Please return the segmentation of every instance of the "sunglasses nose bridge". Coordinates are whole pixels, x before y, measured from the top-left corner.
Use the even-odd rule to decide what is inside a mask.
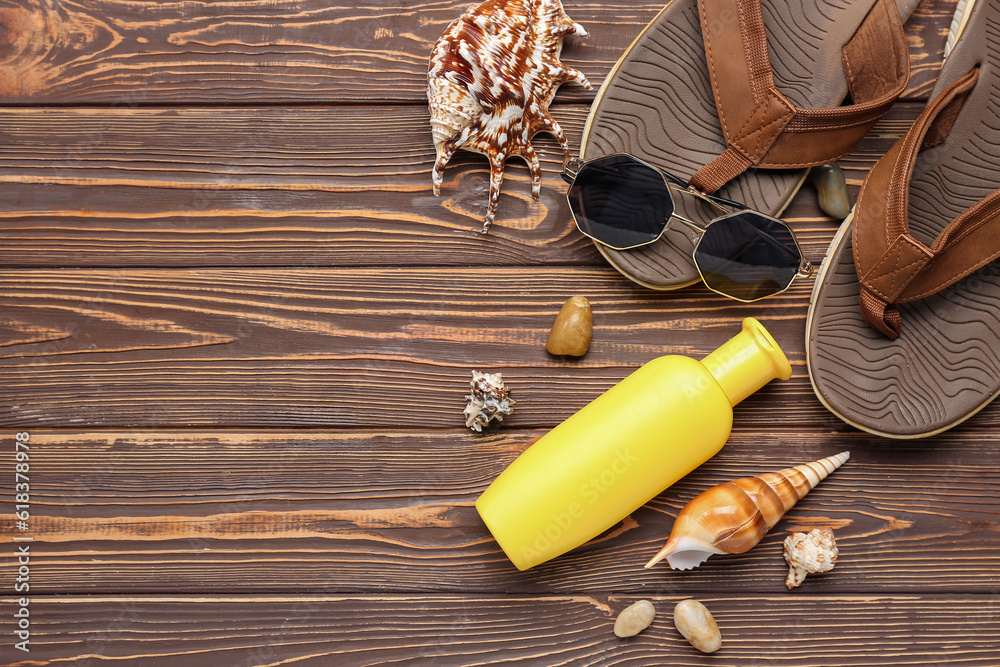
[[[703,225],[692,219],[686,217],[678,213],[676,209],[676,203],[674,209],[670,216],[671,219],[675,219],[694,230],[698,233],[699,242],[701,236],[703,236],[707,229],[708,225]]]

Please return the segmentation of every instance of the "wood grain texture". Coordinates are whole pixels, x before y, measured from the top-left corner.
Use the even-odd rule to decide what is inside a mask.
[[[716,594],[701,598],[715,616],[723,635],[723,649],[709,656],[694,651],[673,627],[670,614],[680,596],[649,596],[658,612],[653,624],[640,635],[623,641],[612,634],[613,618],[636,598],[623,596],[597,597],[339,596],[112,598],[38,598],[31,604],[38,618],[30,656],[0,644],[0,650],[14,655],[9,666],[139,664],[154,667],[182,664],[192,667],[227,665],[334,665],[346,667],[395,665],[472,667],[491,664],[648,666],[661,663],[686,667],[709,664],[725,667],[800,665],[958,665],[978,667],[996,662],[994,638],[1000,630],[1000,601],[991,596],[795,596],[753,597]]]
[[[813,396],[804,372],[803,333],[809,283],[757,305],[738,305],[696,286],[670,294],[643,290],[621,278],[570,225],[555,139],[538,136],[545,178],[541,202],[530,202],[526,166],[512,160],[497,223],[488,237],[478,234],[486,203],[487,169],[483,157],[460,152],[448,169],[442,198],[430,195],[431,144],[424,90],[429,46],[471,2],[335,4],[304,0],[156,3],[127,0],[0,0],[0,429],[0,505],[15,506],[13,431],[31,431],[29,530],[0,521],[1,665],[237,666],[314,665],[722,665],[729,667],[869,665],[992,667],[1000,654],[1000,560],[997,556],[1000,410],[992,406],[959,428],[918,443],[886,441],[858,432],[829,414]],[[511,566],[472,506],[483,489],[534,440],[644,362],[661,354],[703,355],[731,336],[746,315],[758,316],[787,350],[796,372],[738,405],[734,435],[722,453],[585,546],[522,574]],[[643,568],[687,500],[713,484],[826,456],[850,449],[852,459],[800,502],[758,547],[744,555],[713,558],[692,573]],[[954,0],[923,0],[907,28],[914,74],[906,97],[843,164],[853,195],[870,167],[919,113],[936,74]],[[593,36],[568,40],[562,57],[598,84],[663,1],[573,5],[565,7]],[[779,546],[787,531],[834,527],[842,552],[836,569],[789,593]],[[502,427],[479,437],[461,425],[471,369],[502,371],[519,403]],[[570,294],[585,294],[594,304],[596,331],[589,355],[574,361],[547,356],[544,340],[559,307]],[[673,629],[669,611],[687,595],[704,600],[721,624],[726,645],[713,657],[694,652]],[[811,260],[822,257],[837,224],[820,214],[808,183],[785,212]],[[14,649],[16,545],[31,536],[31,653]],[[576,149],[593,93],[571,85],[560,90],[553,112]],[[645,634],[623,642],[610,633],[616,614],[641,596],[655,601],[659,616]]]
[[[541,134],[535,142],[544,166],[545,181],[541,201],[532,201],[527,166],[520,160],[510,160],[498,224],[488,237],[480,233],[488,197],[489,167],[485,157],[462,151],[448,167],[442,197],[431,194],[431,170],[434,158],[428,111],[421,107],[396,108],[381,127],[358,131],[373,116],[386,117],[385,108],[355,106],[322,108],[160,109],[101,110],[95,109],[52,110],[40,115],[29,109],[0,109],[0,129],[6,144],[0,151],[0,180],[10,203],[0,215],[0,233],[15,265],[178,266],[332,266],[598,263],[600,256],[572,224],[560,177],[563,155],[554,137]],[[587,111],[582,105],[556,113],[576,147]]]
[[[631,285],[610,268],[441,268],[366,269],[0,270],[0,317],[7,337],[0,342],[0,425],[12,428],[75,426],[84,427],[398,427],[402,419],[431,429],[458,425],[472,369],[502,372],[520,404],[505,424],[512,428],[553,427],[647,361],[669,353],[702,358],[738,332],[743,317],[754,316],[772,331],[794,366],[792,380],[770,384],[737,406],[737,423],[747,427],[812,427],[851,430],[825,410],[814,396],[804,368],[804,322],[810,286],[806,280],[765,304],[741,304],[698,287],[661,294]],[[590,351],[579,361],[552,357],[543,349],[548,332],[563,301],[578,293],[592,301],[596,329]],[[1000,424],[1000,410],[988,408],[972,419],[977,427]]]
[[[427,62],[432,47],[447,25],[473,3],[466,0],[438,3],[373,0],[352,4],[300,0],[161,3],[103,0],[84,3],[46,0],[5,0],[0,6],[0,102],[20,104],[98,104],[116,106],[187,104],[321,104],[359,101],[425,103]],[[565,3],[568,14],[589,29],[590,37],[566,39],[563,61],[582,70],[597,88],[625,48],[663,6],[663,0],[587,4]],[[911,92],[926,95],[945,40],[940,29],[952,4],[949,0],[932,0],[906,24],[911,50],[928,56],[915,62]],[[564,86],[559,98],[567,100],[592,99],[593,94],[578,86]]]
[[[385,109],[351,106],[323,108],[52,109],[41,115],[32,109],[0,109],[0,182],[7,204],[0,212],[0,232],[7,266],[334,266],[605,265],[605,261],[572,223],[561,178],[562,153],[553,137],[541,133],[535,141],[543,164],[543,194],[538,202],[531,200],[528,170],[522,160],[510,160],[497,223],[488,235],[479,234],[488,198],[489,167],[485,157],[460,150],[447,169],[441,197],[431,195],[431,170],[434,160],[427,110],[413,106],[394,110],[388,132],[358,132],[357,126]],[[922,103],[899,104],[843,162],[854,196],[866,172],[919,115]],[[836,229],[835,222],[817,213],[815,188],[807,184],[785,212],[809,257],[820,258]],[[566,105],[554,111],[573,148],[578,149],[588,106]]]
[[[834,527],[841,553],[836,569],[828,575],[808,577],[801,593],[1000,593],[1000,560],[995,552],[1000,516],[994,494],[1000,479],[1000,447],[995,429],[948,434],[927,442],[885,444],[857,432],[833,434],[817,429],[771,433],[739,428],[722,452],[605,534],[573,552],[525,572],[518,572],[502,553],[472,505],[489,483],[544,431],[506,431],[482,436],[460,428],[440,431],[364,430],[312,432],[151,431],[34,431],[31,436],[32,593],[250,593],[367,592],[587,594],[629,593],[710,594],[720,590],[774,594],[785,591],[781,543],[789,531]],[[689,573],[642,566],[666,539],[678,511],[698,493],[716,484],[812,461],[847,449],[852,459],[807,495],[759,545],[744,555],[716,556]],[[13,576],[18,564],[12,558],[0,566],[0,578]],[[0,457],[13,468],[13,452]]]
[[[812,425],[830,418],[814,397],[804,376],[802,348],[807,283],[769,301],[768,308],[738,303],[699,287],[663,295],[631,285],[610,268],[486,268],[106,270],[101,269],[0,271],[0,316],[9,337],[0,348],[0,382],[8,389],[0,398],[0,425],[13,428],[70,425],[97,427],[296,426],[304,427],[399,426],[402,410],[408,423],[445,429],[458,424],[472,369],[502,371],[520,405],[506,424],[513,428],[555,425],[644,363],[663,354],[678,353],[700,358],[737,333],[743,318],[752,314],[770,327],[797,368],[795,380],[767,387],[740,406],[743,424],[772,424],[780,412],[786,426]],[[577,362],[550,356],[543,345],[561,304],[572,294],[585,294],[594,305],[595,333],[589,354]],[[986,411],[981,423],[996,423],[996,411]],[[373,399],[387,407],[374,410]]]

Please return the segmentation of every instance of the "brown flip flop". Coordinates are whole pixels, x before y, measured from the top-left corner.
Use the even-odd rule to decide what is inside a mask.
[[[688,180],[699,190],[717,194],[777,217],[804,181],[808,166],[832,161],[849,152],[905,87],[909,71],[903,23],[919,0],[897,0],[874,0],[771,0],[762,6],[761,0],[672,0],[633,42],[599,90],[584,132],[580,156],[586,160],[613,153],[629,153]],[[682,225],[673,225],[660,240],[637,249],[620,251],[596,245],[613,266],[636,283],[655,289],[674,289],[697,282],[699,275],[692,258],[695,231]],[[708,220],[694,198],[678,198],[678,212],[690,218]],[[853,105],[838,106],[851,91]]]
[[[816,282],[807,319],[807,360],[814,389],[823,403],[844,421],[870,432],[892,438],[918,438],[942,432],[976,414],[1000,393],[1000,261],[1000,211],[1000,4],[994,0],[967,0],[953,24],[960,37],[946,59],[928,107],[903,138],[873,168],[863,185],[854,210],[836,237]]]

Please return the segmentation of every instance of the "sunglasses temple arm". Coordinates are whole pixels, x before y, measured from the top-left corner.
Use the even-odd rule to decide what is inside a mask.
[[[660,168],[657,168],[664,177],[671,183],[675,186],[684,190],[689,190],[689,184],[679,177],[676,176],[670,172]]]
[[[747,205],[731,200],[714,195],[708,195],[704,195],[716,203],[737,210],[750,210]]]
[[[741,203],[711,194],[701,192],[679,177],[664,169],[657,167],[658,171],[671,183],[678,189],[698,196],[711,203],[737,210],[747,210],[749,207]]]

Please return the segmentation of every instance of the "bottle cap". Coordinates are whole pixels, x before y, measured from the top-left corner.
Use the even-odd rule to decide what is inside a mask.
[[[775,378],[785,380],[789,378],[792,372],[790,364],[785,355],[767,330],[755,318],[745,318],[741,332],[700,361],[712,374],[734,406]]]

